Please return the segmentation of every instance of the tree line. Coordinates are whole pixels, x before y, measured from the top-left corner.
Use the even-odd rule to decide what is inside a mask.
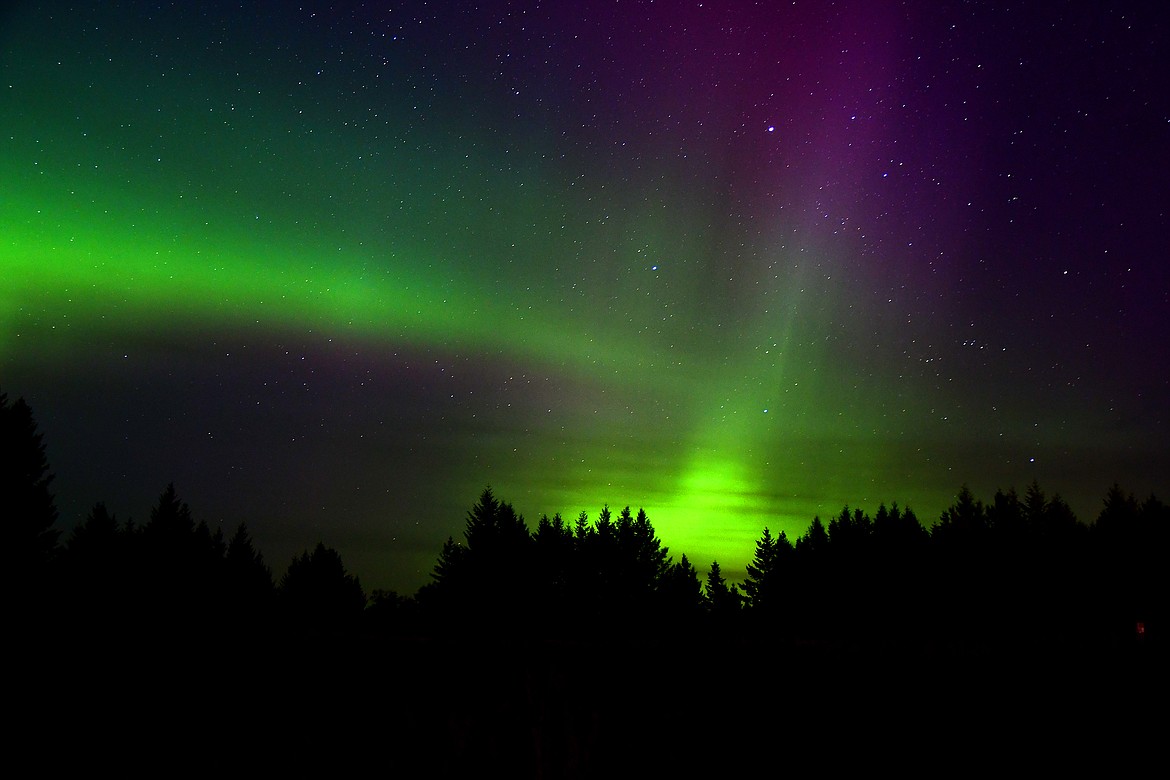
[[[362,630],[384,635],[567,638],[606,635],[635,639],[707,635],[791,641],[994,643],[1153,641],[1165,624],[1167,573],[1159,561],[1166,548],[1170,509],[1153,495],[1141,502],[1114,484],[1092,523],[1081,523],[1059,495],[1047,496],[1035,481],[1022,493],[1000,490],[985,504],[966,487],[928,529],[909,508],[879,506],[874,514],[846,506],[826,523],[817,516],[796,540],[763,527],[741,585],[727,581],[717,560],[701,574],[684,553],[675,561],[643,510],[602,508],[593,521],[583,511],[572,521],[543,515],[532,530],[511,505],[486,488],[468,512],[462,539],[447,538],[428,583],[412,595],[364,591],[358,578],[347,571],[338,552],[322,543],[294,558],[278,580],[242,523],[230,537],[196,519],[171,484],[163,490],[146,523],[120,522],[101,502],[61,541],[42,439],[28,404],[0,394],[0,432],[4,460],[0,475],[0,495],[15,582],[10,615],[58,619],[74,626],[212,634],[280,634],[294,628],[303,636]]]

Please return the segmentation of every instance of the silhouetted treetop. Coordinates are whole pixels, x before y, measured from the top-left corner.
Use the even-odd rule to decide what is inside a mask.
[[[1118,484],[1114,483],[1108,491],[1105,497],[1103,506],[1095,521],[1094,526],[1099,533],[1115,535],[1124,535],[1132,532],[1137,527],[1139,516],[1139,505],[1133,495],[1125,493]]]
[[[500,502],[494,495],[490,487],[486,487],[476,504],[469,510],[464,535],[468,549],[475,554],[492,555],[511,548],[521,547],[527,542],[529,533],[522,517],[517,515],[510,503]]]
[[[967,485],[963,485],[958,494],[955,503],[943,511],[932,533],[933,537],[946,541],[959,537],[968,537],[974,534],[980,534],[988,530],[987,512],[982,502],[975,497]]]
[[[465,561],[468,554],[467,547],[455,541],[454,537],[448,537],[443,546],[431,576],[436,583],[445,588],[450,588],[462,583],[466,578],[466,565]]]
[[[105,553],[116,542],[119,532],[118,524],[115,516],[110,513],[103,502],[97,502],[83,522],[74,526],[66,543],[66,551],[71,554]]]
[[[224,557],[225,571],[230,587],[243,599],[263,600],[270,596],[274,588],[272,572],[264,561],[263,556],[254,546],[245,524],[241,523],[228,543]]]
[[[149,520],[142,532],[156,544],[164,545],[181,543],[189,538],[195,530],[194,522],[188,505],[179,499],[174,484],[170,483],[160,496],[157,503],[151,512]]]
[[[366,598],[358,578],[347,571],[338,552],[319,542],[311,553],[306,551],[293,559],[280,581],[279,597],[287,612],[312,625],[322,621],[327,622],[356,618],[365,607]]]
[[[678,562],[669,566],[661,580],[660,587],[663,603],[669,615],[677,619],[692,619],[704,610],[704,597],[698,573],[684,553]]]
[[[740,611],[742,604],[742,597],[737,586],[733,584],[729,586],[722,574],[721,567],[717,561],[713,561],[706,577],[705,597],[710,614],[716,618],[729,619]]]
[[[873,519],[873,535],[876,542],[883,547],[903,547],[909,549],[923,544],[929,540],[929,532],[924,528],[910,508],[901,510],[895,502],[888,510],[883,503],[879,507]]]
[[[746,566],[747,576],[744,582],[744,589],[747,603],[752,609],[767,610],[777,607],[781,601],[789,596],[783,592],[782,579],[783,567],[791,565],[794,548],[783,531],[774,539],[769,528],[764,527],[762,536],[756,543],[755,554],[751,563]]]
[[[0,393],[0,486],[0,515],[4,523],[10,564],[21,570],[19,578],[43,569],[55,552],[60,531],[53,527],[57,519],[57,508],[49,487],[54,477],[50,472],[42,436],[39,432],[30,407],[22,397],[10,404],[6,394]]]
[[[816,556],[827,550],[829,541],[827,532],[819,516],[814,516],[813,520],[804,535],[798,538],[794,547],[806,557]]]

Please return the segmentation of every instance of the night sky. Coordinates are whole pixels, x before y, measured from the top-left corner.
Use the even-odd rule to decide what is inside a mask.
[[[64,530],[98,502],[141,524],[169,481],[199,518],[230,533],[244,520],[276,573],[318,539],[336,548],[366,588],[416,590],[486,484],[527,518],[643,506],[665,544],[704,571],[715,558],[737,580],[765,524],[795,540],[815,516],[897,502],[931,525],[965,482],[980,498],[1036,480],[1090,522],[1114,481],[1138,496],[1170,497],[1170,218],[1170,12],[1163,3],[799,2],[579,2],[240,3],[5,3],[0,11],[0,389],[31,404],[45,439]]]

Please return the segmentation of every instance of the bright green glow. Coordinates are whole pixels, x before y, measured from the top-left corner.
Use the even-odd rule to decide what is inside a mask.
[[[675,496],[659,512],[672,520],[671,524],[681,536],[693,539],[693,544],[683,545],[687,549],[709,549],[722,550],[726,545],[724,531],[709,522],[712,517],[734,518],[736,524],[748,526],[759,523],[774,513],[772,502],[759,493],[761,485],[747,475],[743,464],[735,460],[718,460],[698,453],[691,458],[694,462],[682,478]]]

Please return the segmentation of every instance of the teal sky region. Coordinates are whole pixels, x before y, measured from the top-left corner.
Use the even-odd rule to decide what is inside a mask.
[[[335,547],[367,587],[414,592],[486,484],[527,518],[641,505],[672,552],[740,578],[763,526],[798,537],[814,516],[898,502],[930,525],[964,483],[982,497],[1036,480],[1090,521],[1114,481],[1141,497],[1167,488],[1170,276],[1166,261],[1170,119],[1166,10],[1081,3],[1038,9],[1022,3],[586,3],[244,4],[10,3],[0,13],[0,388],[31,403],[45,436],[63,528],[79,521],[96,500],[141,523],[168,481],[209,524],[247,524],[275,569],[320,539]]]

